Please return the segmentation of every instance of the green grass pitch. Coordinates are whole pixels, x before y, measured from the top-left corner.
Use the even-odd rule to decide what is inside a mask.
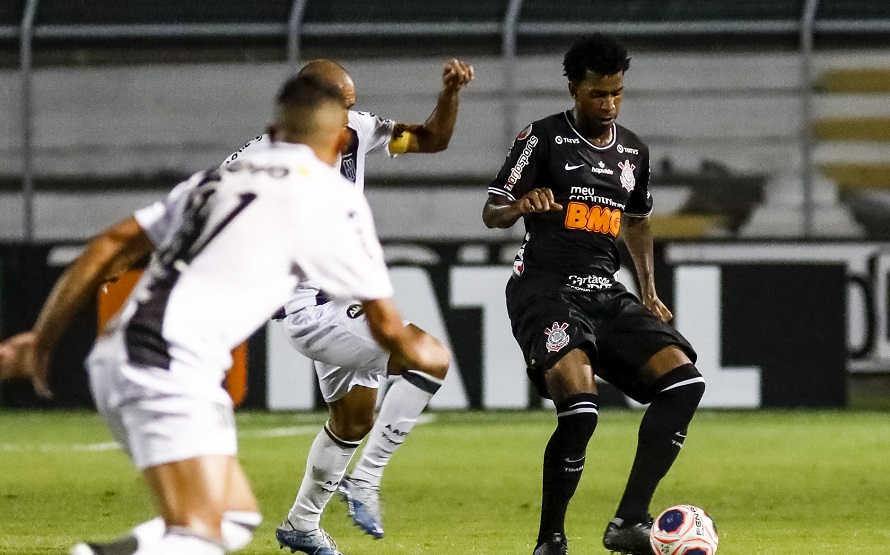
[[[811,555],[820,553],[881,554],[890,552],[890,413],[817,411],[702,412],[696,416],[681,456],[655,496],[653,512],[676,503],[696,503],[711,513],[719,527],[721,555]],[[556,418],[549,412],[444,413],[437,413],[431,422],[418,426],[392,461],[383,483],[385,539],[371,540],[348,522],[342,502],[334,499],[322,521],[346,555],[531,554],[536,533],[540,499],[540,460]],[[0,555],[62,554],[79,539],[107,540],[154,514],[140,477],[120,450],[114,449],[102,421],[94,413],[48,413],[0,412]],[[245,554],[279,553],[272,531],[292,502],[311,440],[323,421],[323,414],[241,413],[238,418],[242,462],[254,486],[266,519]],[[640,412],[604,409],[588,455],[587,466],[567,517],[571,555],[605,554],[600,537],[618,502],[633,454]]]

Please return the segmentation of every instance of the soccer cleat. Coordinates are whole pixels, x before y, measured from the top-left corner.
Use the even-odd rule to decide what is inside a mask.
[[[533,552],[533,555],[566,555],[568,551],[567,546],[567,539],[563,533],[556,532],[545,542],[538,545]]]
[[[650,516],[645,521],[636,523],[626,523],[616,518],[608,524],[603,537],[603,544],[610,552],[631,555],[648,555],[652,553],[649,537],[653,522]]]
[[[320,528],[306,532],[295,530],[289,521],[285,520],[276,530],[276,538],[281,548],[289,548],[292,554],[298,551],[311,555],[343,555],[337,549],[334,541],[325,531]]]
[[[138,542],[136,538],[132,536],[126,536],[116,541],[104,544],[84,543],[80,543],[74,546],[69,550],[68,555],[133,555],[138,549]]]
[[[377,539],[383,538],[384,534],[380,512],[379,489],[361,480],[355,480],[345,476],[341,481],[338,488],[343,500],[347,503],[349,515],[353,522],[365,532]]]

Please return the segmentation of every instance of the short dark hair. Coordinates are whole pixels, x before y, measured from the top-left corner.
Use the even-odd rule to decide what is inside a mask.
[[[625,47],[613,37],[597,33],[577,39],[566,54],[563,63],[565,76],[572,82],[578,82],[584,80],[588,71],[600,75],[614,75],[627,71],[630,60]]]
[[[346,107],[342,92],[339,87],[315,76],[314,75],[297,75],[287,80],[281,88],[276,98],[277,105],[313,110],[324,102],[337,102]]]

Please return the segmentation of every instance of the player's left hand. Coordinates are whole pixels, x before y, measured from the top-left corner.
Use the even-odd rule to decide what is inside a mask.
[[[444,88],[455,91],[459,90],[468,84],[474,77],[474,69],[469,63],[456,59],[451,59],[444,64],[442,77]]]
[[[671,312],[662,302],[655,293],[648,295],[643,295],[642,301],[644,305],[648,309],[660,319],[664,322],[672,320],[673,316]]]
[[[49,355],[40,350],[38,340],[38,335],[34,332],[25,332],[12,337],[0,344],[0,381],[8,379],[21,378],[30,379],[37,394],[45,398],[53,397],[48,384]]]

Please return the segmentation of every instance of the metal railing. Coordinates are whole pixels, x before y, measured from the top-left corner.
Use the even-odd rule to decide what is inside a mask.
[[[24,211],[22,223],[24,241],[31,243],[34,239],[33,199],[34,195],[32,82],[34,39],[139,39],[270,37],[286,38],[286,57],[292,61],[300,60],[302,39],[349,36],[388,37],[411,36],[500,37],[505,70],[503,86],[505,137],[517,128],[518,99],[515,90],[517,48],[523,37],[559,36],[576,36],[595,28],[599,31],[624,36],[657,36],[742,34],[799,36],[801,79],[800,91],[802,176],[804,187],[804,235],[810,237],[813,233],[814,196],[813,192],[812,85],[813,36],[818,33],[890,33],[890,19],[819,20],[815,17],[820,0],[805,0],[799,19],[781,20],[731,20],[651,22],[608,22],[592,24],[588,22],[543,22],[521,21],[523,0],[509,0],[501,21],[453,22],[379,22],[372,24],[365,22],[308,22],[304,20],[309,0],[292,0],[288,21],[283,22],[249,23],[86,25],[41,24],[35,20],[40,0],[27,0],[20,26],[0,26],[0,39],[19,38],[21,73],[22,192]]]

